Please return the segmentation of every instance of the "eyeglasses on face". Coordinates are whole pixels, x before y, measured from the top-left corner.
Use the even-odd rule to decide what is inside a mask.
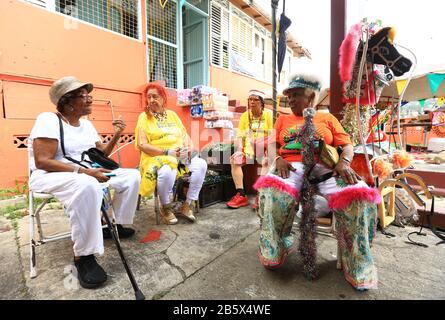
[[[82,95],[78,95],[77,98],[81,98],[85,100],[92,99],[93,99],[93,96],[92,95],[84,94],[80,94]]]

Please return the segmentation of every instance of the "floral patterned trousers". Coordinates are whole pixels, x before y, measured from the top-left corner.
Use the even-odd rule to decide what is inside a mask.
[[[380,201],[380,195],[377,189],[368,187],[363,181],[349,187],[341,179],[336,177],[318,184],[319,193],[328,198],[329,206],[336,218],[336,230],[335,234],[337,239],[339,256],[337,258],[347,281],[357,289],[369,289],[377,287],[377,273],[372,256],[371,247],[372,241],[375,235],[377,214],[377,205]],[[304,169],[302,163],[291,163],[297,171],[291,172],[289,179],[283,179],[273,174],[269,174],[259,178],[255,186],[259,193],[259,213],[261,224],[258,255],[261,262],[265,267],[273,269],[278,268],[283,264],[287,255],[291,252],[293,245],[293,239],[291,231],[295,215],[295,208],[298,201],[298,195],[301,188]],[[315,171],[319,174],[323,174],[327,169],[318,164]]]

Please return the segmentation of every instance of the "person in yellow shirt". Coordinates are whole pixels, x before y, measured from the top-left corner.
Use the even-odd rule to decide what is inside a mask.
[[[170,195],[177,177],[183,173],[178,170],[179,163],[185,165],[185,170],[191,172],[190,183],[186,199],[180,213],[192,223],[196,220],[190,207],[191,202],[197,200],[202,187],[207,169],[206,161],[198,157],[198,153],[194,151],[192,142],[183,124],[177,114],[173,111],[164,109],[167,101],[167,93],[165,88],[159,84],[151,83],[146,86],[147,107],[145,111],[139,115],[135,133],[135,140],[136,148],[141,151],[140,168],[141,176],[140,195],[147,197],[153,195],[156,186],[162,207],[161,214],[161,220],[166,224],[174,224],[178,222],[171,204]]]
[[[273,114],[271,110],[265,108],[265,93],[258,90],[250,90],[248,100],[248,110],[242,114],[239,123],[236,142],[236,151],[232,156],[230,160],[232,177],[236,188],[236,195],[226,204],[230,208],[235,209],[250,205],[244,190],[242,166],[246,164],[253,164],[255,159],[258,163],[263,164],[262,174],[266,172],[266,167],[263,161],[268,143],[267,139],[273,128]]]

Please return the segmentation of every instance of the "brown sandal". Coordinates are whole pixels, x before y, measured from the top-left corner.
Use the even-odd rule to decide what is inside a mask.
[[[173,225],[178,223],[178,221],[171,206],[170,205],[166,205],[161,208],[161,212],[160,216],[163,223],[167,225]]]

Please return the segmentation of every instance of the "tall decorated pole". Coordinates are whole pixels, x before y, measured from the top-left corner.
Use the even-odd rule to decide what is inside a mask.
[[[276,34],[277,28],[276,13],[278,8],[279,0],[271,0],[272,12],[272,74],[273,102],[273,119],[276,120],[277,116],[277,74],[277,39]]]
[[[315,141],[316,129],[313,121],[316,111],[313,107],[308,107],[303,111],[304,121],[304,125],[300,133],[299,139],[303,146],[303,159],[304,171],[303,182],[300,194],[300,204],[302,207],[302,218],[300,222],[300,240],[299,249],[303,262],[303,269],[305,277],[309,280],[314,280],[317,276],[318,271],[316,267],[316,258],[317,254],[316,239],[316,221],[315,196],[317,192],[317,187],[309,179],[310,174],[316,164],[316,160],[314,156],[316,152],[314,143]]]

